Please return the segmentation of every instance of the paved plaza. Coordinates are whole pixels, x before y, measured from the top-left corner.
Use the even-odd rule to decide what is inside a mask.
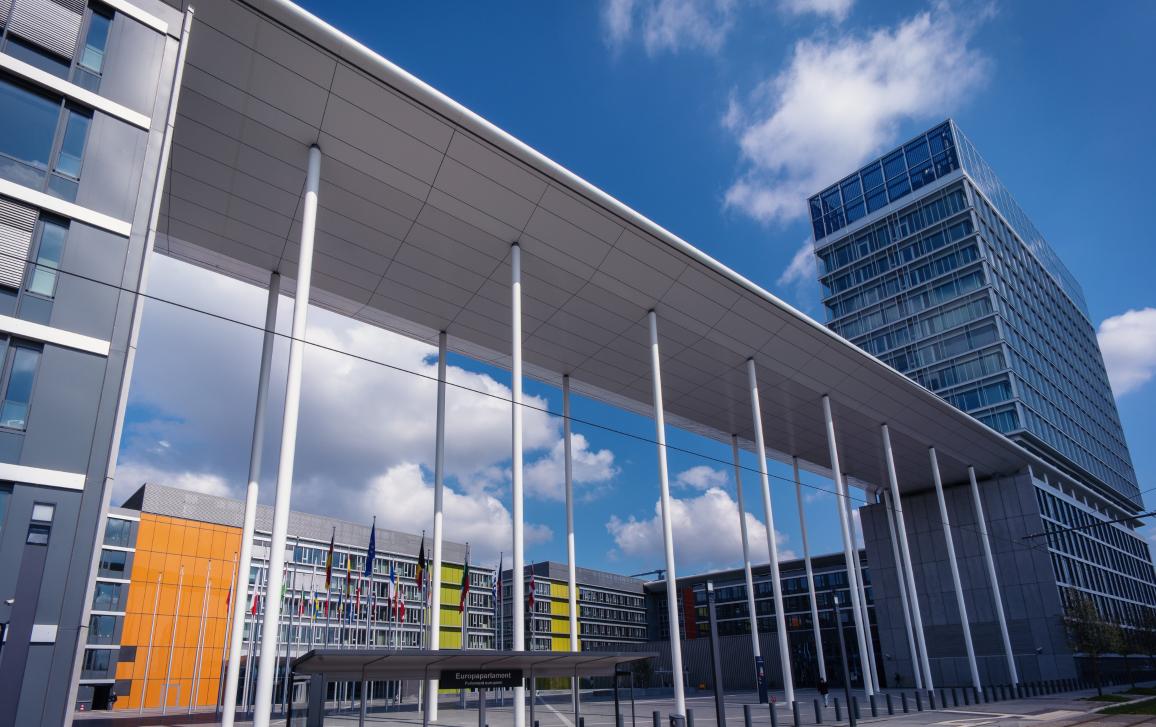
[[[872,717],[863,692],[854,694],[862,712],[858,723],[902,726],[933,725],[1024,727],[1091,725],[1156,725],[1156,716],[1099,714],[1099,710],[1114,704],[1087,700],[1096,690],[1085,690],[1062,694],[932,710],[918,711],[911,691],[906,692],[909,712],[902,713],[901,691],[890,691],[895,714],[887,714],[885,696],[877,696],[878,717]],[[146,727],[220,724],[210,714],[178,715],[142,715],[131,714],[99,715],[92,713],[76,717],[86,727]],[[636,699],[632,705],[625,690],[621,704],[624,727],[653,727],[654,713],[659,713],[660,725],[666,726],[673,701],[669,697]],[[830,706],[822,710],[822,722],[817,722],[813,702],[818,696],[814,690],[798,690],[800,725],[849,725],[842,693],[832,693]],[[755,693],[731,693],[726,697],[726,727],[744,727],[745,707],[751,707],[751,727],[771,727],[770,707],[758,704]],[[533,713],[539,727],[576,727],[566,694],[552,693],[542,696]],[[400,709],[387,710],[377,707],[369,712],[364,723],[373,727],[421,727],[422,714],[408,704]],[[585,695],[582,707],[583,727],[615,727],[614,700],[601,695]],[[456,702],[443,701],[437,724],[446,727],[479,727],[476,701],[471,699],[463,711]],[[706,691],[687,696],[688,710],[692,713],[693,727],[717,727],[713,695]],[[494,698],[486,712],[487,727],[513,727],[513,718],[508,699],[503,707]],[[325,726],[354,727],[360,723],[356,708],[327,715]],[[775,725],[792,726],[792,712],[785,704],[776,703]],[[841,718],[836,719],[834,696],[839,696]],[[293,719],[293,725],[305,725],[304,715]],[[1128,688],[1117,687],[1110,691],[1122,693]],[[274,725],[285,725],[284,720],[273,720]],[[238,721],[237,725],[251,725],[249,721]],[[1137,695],[1136,701],[1152,698]]]

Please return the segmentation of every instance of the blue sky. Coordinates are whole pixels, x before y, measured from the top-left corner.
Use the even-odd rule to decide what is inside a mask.
[[[1143,444],[1156,436],[1156,384],[1147,382],[1156,366],[1156,298],[1148,281],[1156,264],[1156,242],[1145,219],[1156,153],[1149,129],[1156,99],[1145,70],[1156,67],[1156,52],[1146,32],[1156,20],[1156,4],[1118,1],[1092,11],[1082,3],[883,3],[872,5],[852,0],[605,0],[600,3],[302,3],[320,17],[811,315],[820,315],[818,288],[800,250],[810,234],[802,216],[804,198],[862,161],[950,115],[958,121],[1083,284],[1094,324],[1100,328],[1141,487],[1156,487],[1156,456]],[[150,302],[144,325],[118,479],[121,496],[145,478],[239,496],[243,489],[259,341],[254,332]],[[295,508],[418,528],[425,520],[432,446],[431,389],[410,377],[329,353],[309,358]],[[630,574],[662,566],[654,518],[657,484],[652,421],[578,398],[579,474],[578,546],[580,563]],[[499,400],[462,392],[451,395],[451,410],[475,423],[451,425],[451,504],[447,510],[447,537],[476,541],[492,557],[508,527],[508,437]],[[684,572],[738,563],[730,447],[671,429],[671,468],[679,510],[680,564]],[[528,560],[565,559],[565,536],[557,460],[558,420],[534,414],[528,422]],[[261,321],[261,292],[158,258],[151,291],[160,296]],[[311,317],[311,338],[429,373],[428,350],[319,312]],[[807,476],[806,510],[815,552],[838,549],[830,483]],[[794,489],[773,466],[772,491],[781,549],[801,554]],[[501,396],[509,374],[454,357],[461,383]],[[767,553],[757,476],[743,476],[756,561]],[[559,391],[529,383],[537,404],[561,411]],[[276,451],[267,454],[262,500],[270,492]],[[225,377],[206,375],[208,360],[232,362]]]

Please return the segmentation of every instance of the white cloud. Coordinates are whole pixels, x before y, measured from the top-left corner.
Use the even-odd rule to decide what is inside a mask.
[[[1119,397],[1137,390],[1150,380],[1156,370],[1156,308],[1149,307],[1128,312],[1102,320],[1098,330],[1098,339],[1114,394]]]
[[[730,481],[725,471],[705,465],[698,465],[677,474],[674,479],[675,486],[690,489],[703,491],[723,487]]]
[[[573,477],[577,496],[588,498],[594,496],[594,487],[609,483],[620,471],[616,464],[613,452],[607,449],[593,451],[582,434],[574,432],[572,442]],[[564,440],[559,439],[547,455],[525,466],[524,473],[526,489],[529,494],[549,500],[565,501]]]
[[[796,15],[802,15],[810,13],[829,17],[837,22],[844,20],[848,15],[853,4],[854,0],[781,0],[780,7],[787,12]]]
[[[804,215],[806,198],[896,141],[905,121],[928,121],[945,117],[985,80],[988,59],[968,44],[978,21],[987,13],[971,14],[967,22],[942,3],[891,28],[879,29],[864,36],[846,35],[799,40],[787,68],[759,85],[739,110],[729,106],[724,118],[739,144],[746,168],[726,192],[726,204],[764,222],[790,220]]]
[[[812,242],[808,238],[796,252],[787,267],[776,281],[779,286],[786,286],[813,283],[817,278],[817,261]]]
[[[380,476],[373,478],[364,492],[358,507],[364,512],[377,512],[379,525],[403,532],[432,531],[433,487],[419,466],[408,462],[391,468]],[[497,561],[500,550],[509,553],[512,539],[512,517],[510,511],[494,496],[484,493],[461,493],[448,486],[444,489],[443,505],[445,533],[451,533],[454,542],[469,542],[472,556],[477,562]],[[546,526],[526,523],[525,540],[528,546],[552,539],[552,530]]]
[[[716,569],[736,566],[742,563],[742,550],[737,503],[723,489],[711,488],[699,496],[684,499],[671,498],[671,513],[676,563],[681,567]],[[614,539],[618,551],[627,556],[638,559],[647,559],[658,567],[663,563],[663,546],[660,503],[656,502],[653,517],[641,521],[633,516],[626,520],[613,516],[605,526]],[[765,562],[766,544],[766,527],[748,511],[746,517],[752,562]],[[780,560],[796,558],[794,551],[782,548],[787,536],[777,533]]]
[[[395,517],[396,501],[426,497],[422,472],[428,478],[434,462],[436,350],[431,346],[312,308],[307,340],[389,364],[383,365],[314,347],[306,348],[292,508],[297,510],[361,521]],[[146,481],[193,488],[214,494],[242,497],[246,482],[261,335],[255,330],[150,300],[146,305],[114,495],[117,503]],[[463,521],[496,529],[509,505],[509,462],[511,450],[509,387],[490,375],[451,365],[448,369],[446,475]],[[167,298],[260,323],[265,292],[167,258],[153,259],[152,288]],[[524,441],[528,471],[544,471],[560,450],[561,420],[544,412],[549,402],[539,396],[526,396]],[[261,481],[261,501],[271,503],[277,463],[287,343],[281,340],[274,356]],[[583,483],[606,483],[617,471],[611,450],[591,450],[583,437],[577,447],[577,475]],[[432,517],[432,499],[426,516],[410,511],[395,523],[411,532]],[[286,331],[292,305],[284,300],[279,330]],[[551,496],[549,487],[530,486],[527,495]],[[396,493],[367,502],[366,491]],[[464,539],[471,527],[463,524],[453,535]],[[398,482],[408,482],[413,491],[403,491]]]
[[[602,20],[608,45],[619,48],[631,41],[633,36],[638,32],[648,55],[692,49],[718,52],[734,25],[737,0],[605,0],[602,12]]]

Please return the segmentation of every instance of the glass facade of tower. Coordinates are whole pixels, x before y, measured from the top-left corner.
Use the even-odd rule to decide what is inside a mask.
[[[1139,490],[1100,352],[1079,285],[971,143],[950,120],[867,165],[809,199],[824,303],[829,327],[990,426],[1014,438],[1082,480],[1107,488],[1138,505]]]

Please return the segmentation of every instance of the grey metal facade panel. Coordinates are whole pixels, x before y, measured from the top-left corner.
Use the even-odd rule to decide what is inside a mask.
[[[33,233],[39,212],[36,208],[30,207],[5,198],[0,197],[0,284],[18,289],[22,287]]]
[[[123,294],[118,288],[128,249],[129,239],[74,221],[70,225],[67,240],[61,262],[61,269],[71,271],[85,270],[84,276],[63,274],[59,276],[49,324],[56,328],[111,341],[117,313],[117,305]]]
[[[151,116],[157,108],[157,90],[156,85],[165,48],[165,39],[150,28],[127,16],[118,13],[114,17],[108,41],[101,74],[100,95],[136,111]]]
[[[82,172],[76,198],[77,204],[122,220],[132,220],[138,202],[149,205],[152,197],[140,194],[142,173],[149,136],[148,132],[97,111],[93,117],[86,144]]]
[[[106,357],[45,344],[31,399],[35,404],[30,410],[20,464],[67,472],[87,472],[101,396],[106,363]]]

